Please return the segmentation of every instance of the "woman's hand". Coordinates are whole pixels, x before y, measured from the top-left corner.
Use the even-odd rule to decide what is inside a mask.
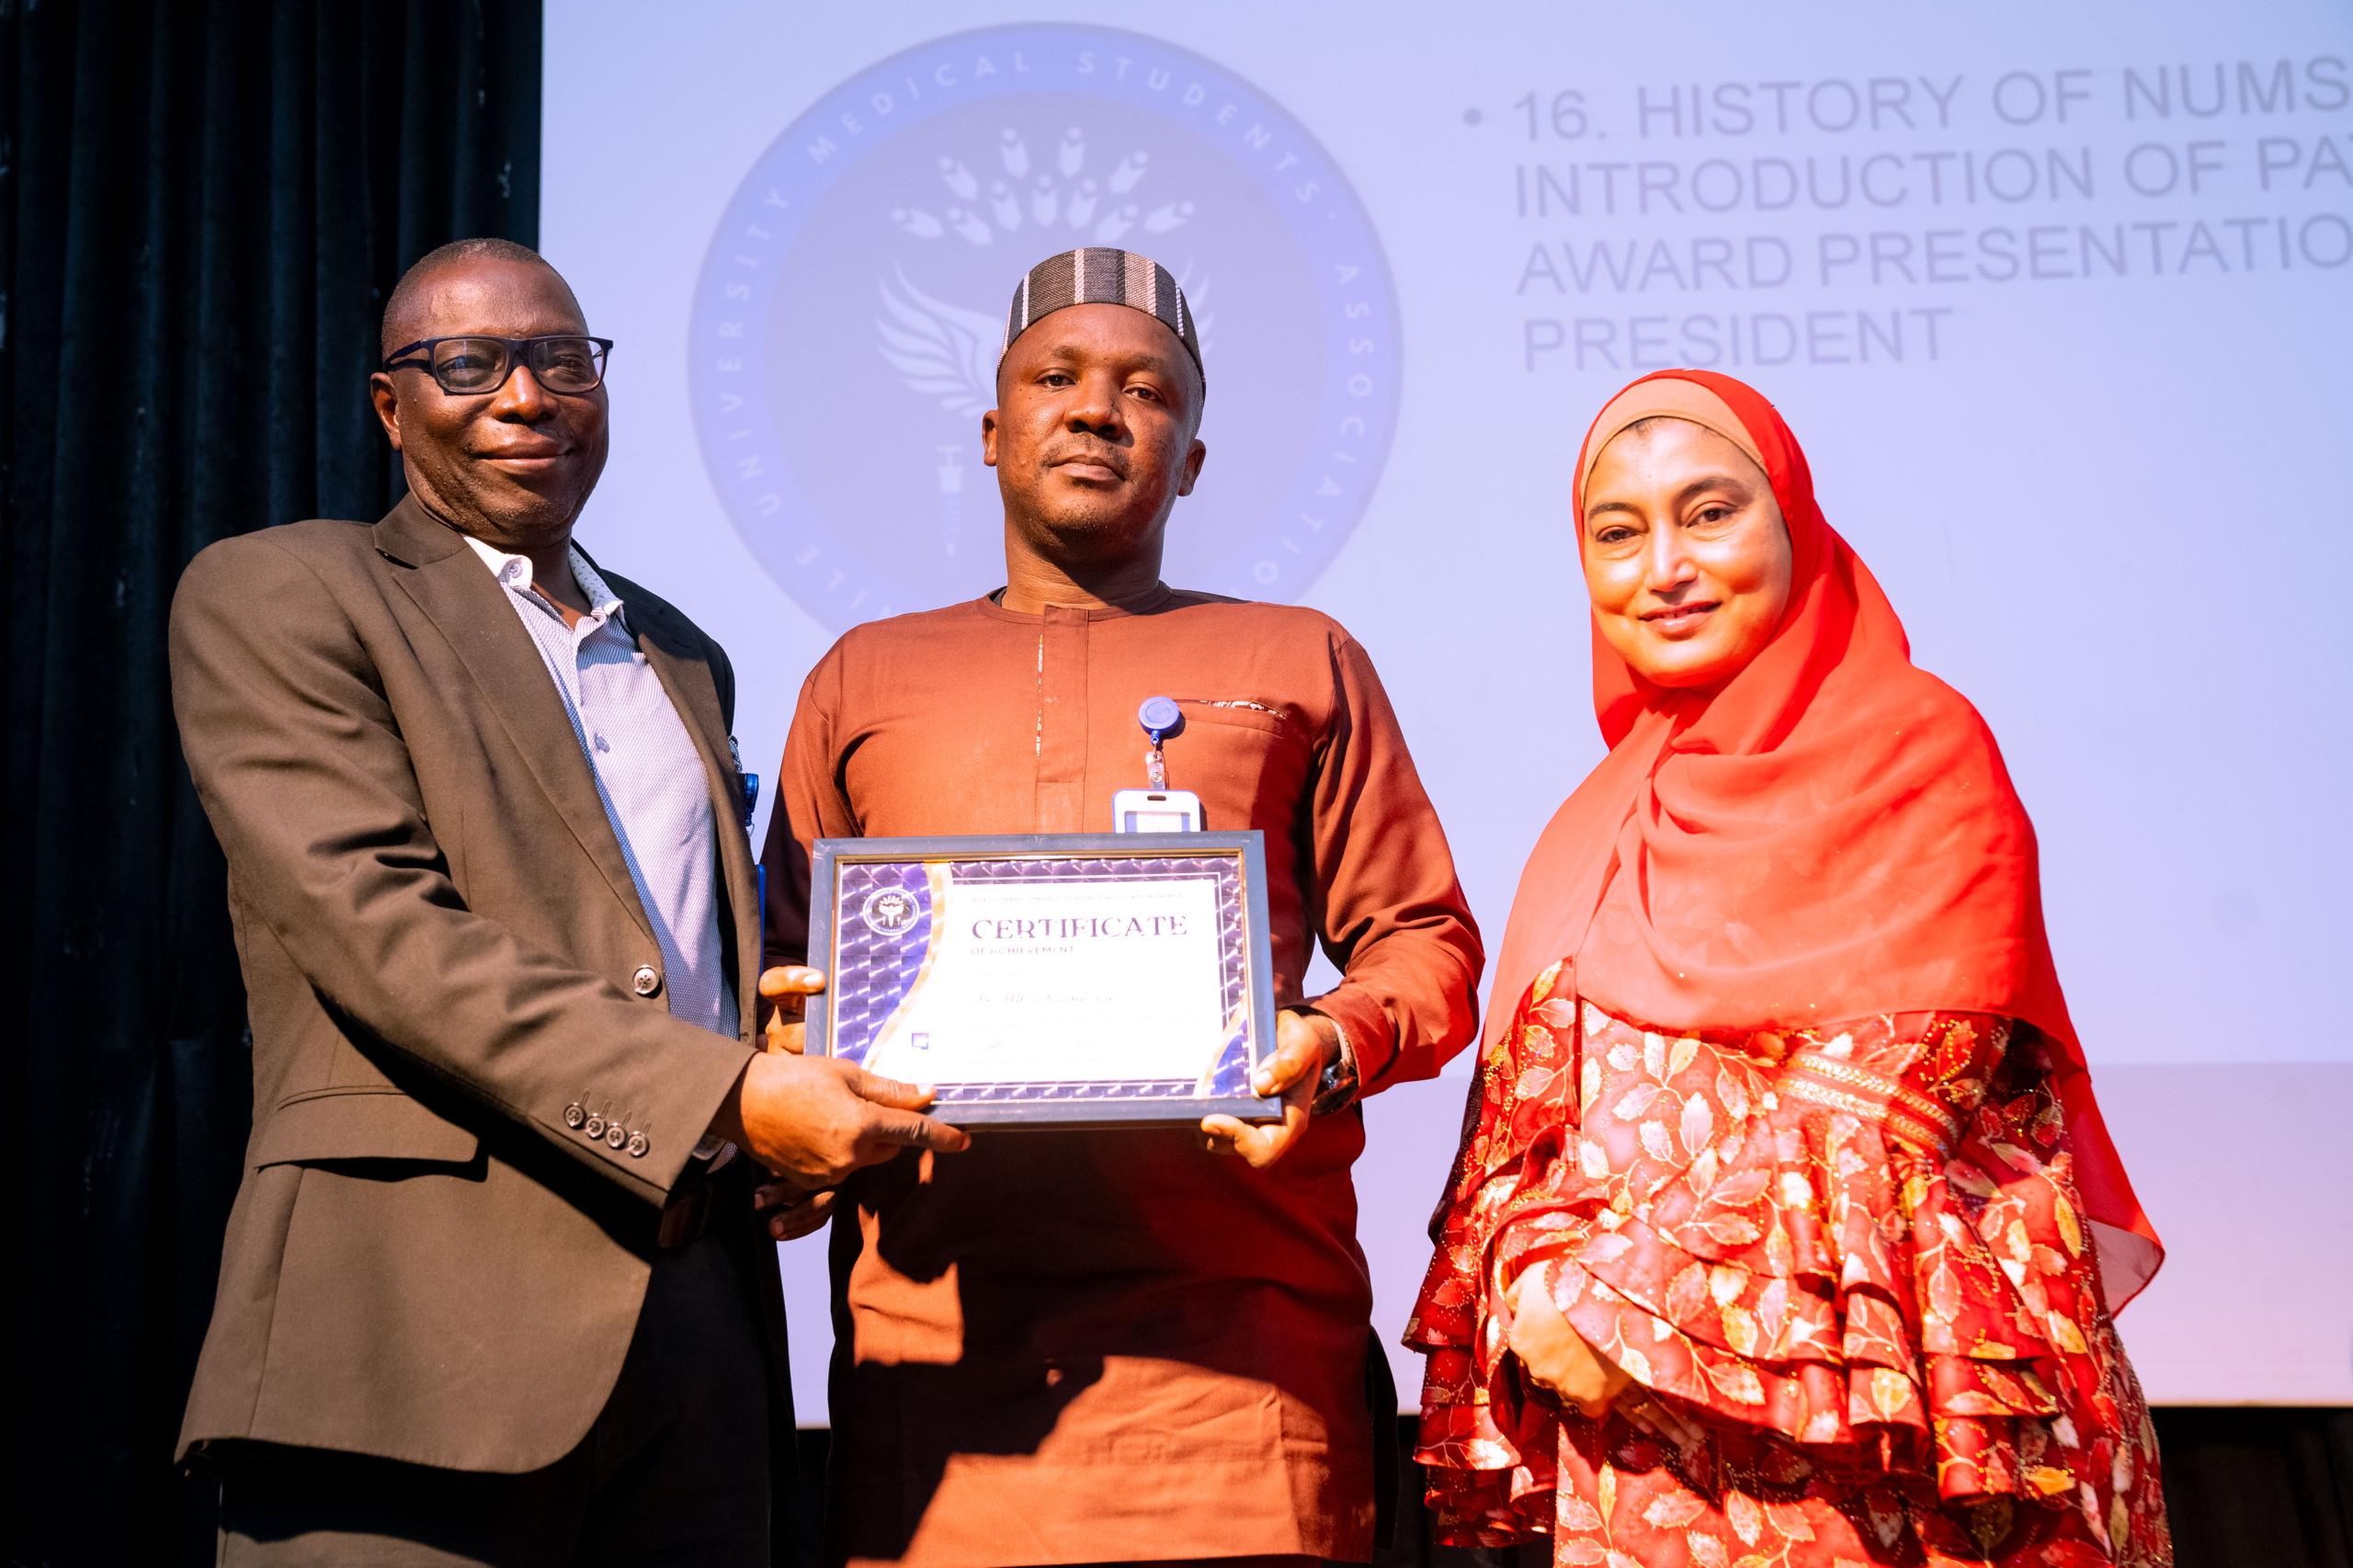
[[[1600,1419],[1615,1398],[1633,1381],[1624,1369],[1598,1354],[1561,1312],[1542,1281],[1540,1267],[1522,1274],[1513,1289],[1510,1347],[1535,1383],[1589,1418]]]
[[[1599,1420],[1614,1406],[1631,1425],[1688,1452],[1704,1439],[1704,1432],[1636,1382],[1629,1373],[1585,1339],[1554,1303],[1540,1268],[1530,1268],[1513,1285],[1510,1347],[1534,1382],[1589,1419]]]

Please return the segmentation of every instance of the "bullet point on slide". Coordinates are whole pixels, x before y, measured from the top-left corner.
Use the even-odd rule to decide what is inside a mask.
[[[1474,107],[1464,110],[1462,116],[1463,122],[1470,126],[1476,126],[1482,123],[1483,117],[1482,111]]]

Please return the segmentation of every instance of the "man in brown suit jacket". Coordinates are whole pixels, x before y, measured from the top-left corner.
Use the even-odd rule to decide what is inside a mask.
[[[748,1215],[753,1165],[817,1186],[912,1145],[953,1150],[962,1136],[918,1114],[922,1094],[828,1061],[755,1051],[759,914],[730,736],[733,676],[722,649],[663,600],[593,564],[569,536],[607,454],[604,353],[561,277],[522,246],[473,240],[426,256],[389,301],[374,400],[411,494],[376,525],[313,520],[221,541],[190,564],[173,606],[174,699],[190,770],[222,846],[252,1022],[256,1119],[181,1446],[223,1473],[223,1562],[768,1562],[772,1487],[790,1440],[774,1263]]]

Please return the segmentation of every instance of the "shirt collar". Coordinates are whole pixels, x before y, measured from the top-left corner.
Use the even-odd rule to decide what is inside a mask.
[[[518,594],[531,597],[536,578],[529,557],[502,552],[473,535],[460,535],[467,544],[504,586]],[[569,565],[582,594],[589,600],[591,616],[602,620],[625,608],[622,603],[576,545],[568,546]]]
[[[1150,614],[1167,607],[1177,598],[1177,591],[1158,581],[1122,597],[1092,607],[1048,605],[1043,614],[1016,612],[1006,608],[1001,601],[1006,589],[997,589],[972,603],[984,614],[994,619],[1035,624],[1049,617],[1061,619],[1082,618],[1089,621],[1112,619]]]

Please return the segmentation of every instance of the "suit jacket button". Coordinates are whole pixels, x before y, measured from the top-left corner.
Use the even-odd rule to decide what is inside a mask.
[[[652,997],[659,991],[662,982],[660,973],[650,965],[642,965],[635,970],[631,981],[633,992],[640,997]]]
[[[605,1119],[600,1115],[592,1114],[586,1118],[585,1124],[581,1130],[591,1141],[602,1138],[605,1133],[607,1125]]]
[[[614,1122],[608,1127],[604,1135],[604,1142],[610,1148],[616,1151],[622,1150],[628,1140],[629,1134],[620,1123]]]
[[[580,1104],[575,1102],[567,1106],[563,1113],[563,1119],[567,1128],[576,1131],[583,1127],[586,1119],[586,1113]]]
[[[642,1158],[650,1152],[650,1141],[642,1131],[635,1131],[629,1136],[626,1146],[626,1153],[632,1157]]]

